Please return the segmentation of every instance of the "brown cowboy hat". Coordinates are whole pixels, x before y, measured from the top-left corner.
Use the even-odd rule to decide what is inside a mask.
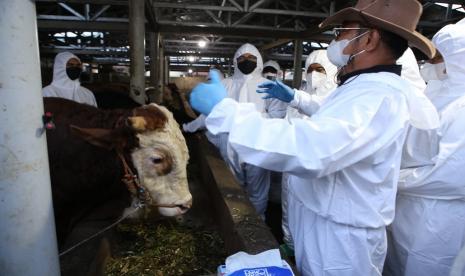
[[[352,21],[359,22],[391,32],[400,36],[408,41],[410,45],[419,49],[431,59],[435,54],[435,48],[430,40],[419,33],[415,31],[417,25],[422,12],[422,7],[418,0],[359,0],[355,6],[356,7],[346,8],[329,17],[318,26],[322,29],[325,29],[331,25],[341,24],[346,21],[348,22]]]

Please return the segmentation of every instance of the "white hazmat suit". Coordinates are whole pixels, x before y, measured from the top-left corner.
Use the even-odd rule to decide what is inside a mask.
[[[401,57],[397,60],[397,64],[402,65],[401,77],[404,79],[409,81],[411,85],[415,88],[420,92],[424,92],[426,86],[425,82],[421,76],[417,61],[415,56],[411,48],[408,48]]]
[[[436,134],[436,130],[422,130],[411,127],[409,128],[405,144],[404,144],[401,168],[407,168],[419,166],[427,164],[431,164],[432,157],[437,154],[437,143],[434,143]],[[412,50],[409,48],[397,62],[398,64],[402,65],[401,77],[408,81],[420,93],[424,93],[426,85],[420,74],[420,73],[417,61]]]
[[[245,162],[273,170],[289,173],[292,184],[289,188],[289,224],[294,240],[297,266],[302,275],[380,275],[386,252],[386,239],[385,226],[392,222],[394,215],[395,196],[401,157],[401,151],[409,121],[417,127],[428,128],[437,127],[437,114],[431,112],[431,103],[392,71],[367,72],[351,78],[332,93],[309,120],[295,119],[290,123],[286,120],[266,119],[251,104],[241,104],[229,99],[224,99],[212,111],[206,120],[207,128],[214,134],[229,133],[229,143]]]
[[[234,75],[221,81],[226,88],[229,98],[241,103],[248,103],[253,104],[255,110],[259,112],[263,117],[276,118],[284,118],[287,107],[287,104],[275,99],[270,99],[264,100],[261,95],[256,92],[258,85],[268,80],[262,76],[263,64],[262,58],[256,47],[250,44],[243,44],[236,52],[234,56]],[[235,175],[247,191],[250,200],[259,214],[263,217],[267,206],[269,188],[270,186],[270,171],[244,162],[228,144],[228,134],[224,133],[216,135],[207,132],[208,139],[219,148],[221,155],[228,164]],[[257,59],[257,65],[254,71],[246,76],[238,69],[237,58],[246,53],[254,55]]]
[[[288,108],[286,116],[289,120],[293,118],[310,118],[310,114],[304,114],[299,111],[299,107],[305,110],[315,110],[310,113],[315,113],[317,109],[316,107],[333,91],[337,88],[336,79],[337,67],[332,64],[327,57],[326,50],[314,50],[307,58],[305,64],[306,79],[307,81],[300,90],[294,90],[296,94],[300,94],[301,95],[294,98],[301,99],[304,97],[308,97],[308,101],[299,101],[293,100]],[[282,183],[282,198],[282,220],[283,240],[290,248],[294,248],[292,239],[288,224],[288,218],[287,205],[288,207],[287,197],[289,180],[289,174],[283,174]],[[311,73],[307,73],[309,67],[316,63],[320,64],[325,70],[327,74],[323,74],[315,71]],[[301,107],[307,103],[311,103],[315,108],[309,107]]]
[[[66,65],[69,60],[73,58],[81,61],[78,57],[68,52],[63,52],[56,55],[54,63],[53,72],[53,79],[51,84],[47,86],[42,89],[42,93],[44,97],[58,97],[94,106],[96,107],[97,105],[95,98],[92,92],[86,88],[81,86],[80,83],[79,78],[75,80],[71,80],[68,76],[66,72]]]
[[[455,258],[465,243],[465,174],[463,169],[465,165],[465,105],[465,70],[462,66],[465,62],[465,18],[454,25],[449,25],[440,30],[433,38],[433,42],[444,57],[448,77],[443,81],[440,92],[430,99],[437,108],[441,118],[441,125],[436,134],[435,140],[420,142],[426,144],[433,144],[436,153],[424,164],[402,170],[398,186],[399,192],[397,200],[395,220],[392,225],[392,243],[387,264],[392,275],[448,275]],[[423,150],[418,146],[417,151]]]

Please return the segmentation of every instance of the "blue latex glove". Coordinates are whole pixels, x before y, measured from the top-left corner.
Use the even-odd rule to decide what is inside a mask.
[[[196,86],[192,91],[190,95],[190,103],[193,108],[197,111],[207,116],[216,105],[228,95],[225,88],[222,84],[219,74],[213,70],[209,72],[210,83],[201,83]]]
[[[268,81],[263,83],[259,85],[257,90],[255,91],[258,93],[265,93],[268,94],[262,98],[265,99],[275,98],[287,103],[291,102],[294,98],[294,94],[295,94],[294,90],[281,82],[277,80],[275,81]]]

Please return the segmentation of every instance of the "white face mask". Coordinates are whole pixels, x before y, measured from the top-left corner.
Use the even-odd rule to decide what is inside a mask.
[[[333,40],[330,44],[327,49],[327,54],[329,61],[339,68],[346,66],[349,62],[351,60],[366,51],[364,50],[352,55],[346,54],[343,53],[344,49],[353,41],[361,37],[369,32],[370,31],[367,31],[349,40],[350,39],[345,39],[337,41]]]
[[[306,83],[307,91],[308,92],[312,92],[318,89],[323,85],[326,80],[326,74],[314,71],[312,73],[308,73],[306,76],[307,84]]]
[[[443,80],[447,78],[447,74],[445,71],[445,66],[444,62],[436,64],[426,63],[420,68],[420,73],[425,82],[428,82],[432,80]]]

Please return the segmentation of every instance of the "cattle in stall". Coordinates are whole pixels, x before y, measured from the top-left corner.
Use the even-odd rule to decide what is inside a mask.
[[[140,105],[129,97],[130,85],[127,83],[88,83],[82,85],[92,91],[96,99],[98,107],[102,109],[127,108],[133,108]],[[162,104],[172,112],[175,119],[180,124],[189,122],[196,118],[197,114],[191,108],[185,95],[179,91],[178,87],[173,83],[169,83],[163,87],[163,100]],[[155,87],[147,87],[146,94],[155,93]]]
[[[123,203],[112,211],[117,219],[137,196],[147,199],[149,204],[156,207],[161,215],[172,216],[185,213],[191,207],[192,197],[188,188],[186,168],[189,156],[186,144],[178,125],[169,111],[164,107],[152,104],[130,109],[103,110],[90,106],[59,98],[44,98],[44,111],[52,113],[55,129],[47,131],[47,138],[55,216],[59,243],[63,246],[64,239],[78,220],[113,199]],[[138,175],[139,184],[131,182],[130,171]]]
[[[187,123],[197,118],[197,114],[193,110],[188,102],[188,100],[184,94],[184,93],[180,92],[176,84],[174,83],[170,83],[164,87],[163,96],[163,102],[165,106],[167,106],[172,113],[175,118],[180,124]]]
[[[82,85],[92,91],[96,99],[97,106],[102,109],[106,109],[125,108],[125,109],[138,107],[140,104],[136,102],[129,96],[130,86],[128,83],[87,83]]]

